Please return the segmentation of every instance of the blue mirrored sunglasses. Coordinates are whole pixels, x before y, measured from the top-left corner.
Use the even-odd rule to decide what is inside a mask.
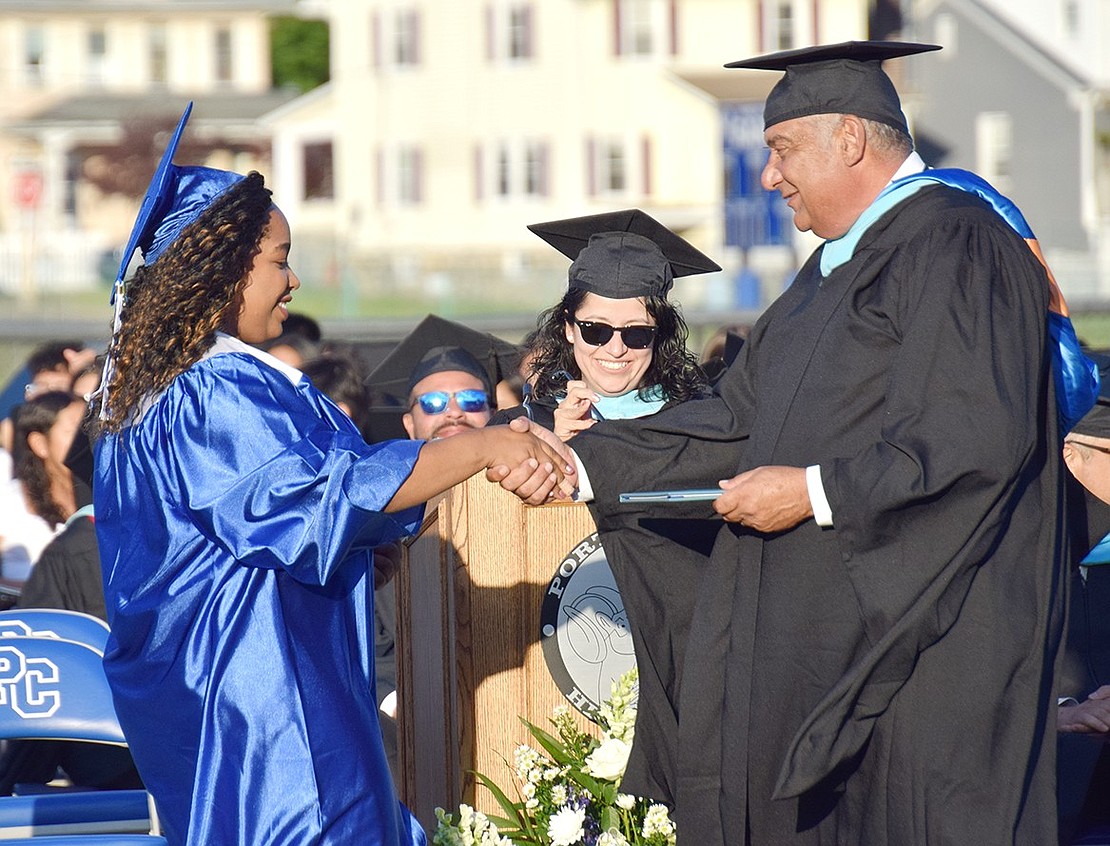
[[[450,403],[451,397],[455,399],[460,410],[466,413],[477,412],[485,410],[490,406],[487,391],[476,389],[466,389],[455,392],[434,391],[420,394],[410,408],[418,404],[424,413],[430,415],[436,415],[444,412]]]

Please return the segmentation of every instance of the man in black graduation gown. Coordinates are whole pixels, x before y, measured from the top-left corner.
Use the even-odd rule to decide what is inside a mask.
[[[766,139],[771,151],[762,184],[786,197],[798,227],[827,239],[760,321],[713,395],[640,420],[598,424],[572,442],[605,547],[639,564],[617,577],[639,639],[641,710],[624,790],[675,804],[679,843],[691,846],[1047,844],[1056,838],[1053,766],[1055,737],[1053,673],[1063,625],[1063,490],[1047,319],[1050,285],[1045,269],[1007,222],[974,193],[932,182],[883,193],[892,180],[923,170],[882,60],[935,47],[867,42],[796,51],[739,64],[787,71],[765,104]],[[639,597],[661,596],[671,567],[649,539],[652,520],[714,516],[724,517],[711,554],[700,559],[699,577],[669,586],[695,609],[688,632],[659,631],[632,607]],[[619,492],[717,486],[725,491],[710,507],[620,504]],[[668,546],[686,575],[698,554]]]
[[[1068,844],[1097,830],[1110,840],[1110,534],[1110,406],[1110,361],[1102,364],[1102,391],[1095,406],[1069,431],[1064,443],[1064,460],[1076,485],[1084,489],[1076,499],[1084,505],[1069,510],[1071,537],[1079,564],[1072,572],[1065,654],[1057,692],[1061,698],[1057,712],[1059,738],[1057,767],[1061,844]]]

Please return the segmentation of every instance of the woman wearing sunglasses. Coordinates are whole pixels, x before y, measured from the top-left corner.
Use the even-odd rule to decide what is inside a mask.
[[[490,422],[499,424],[524,414],[567,440],[602,419],[625,419],[650,415],[668,405],[690,399],[705,390],[706,381],[692,353],[686,349],[687,328],[676,307],[666,299],[674,277],[721,270],[714,262],[642,211],[633,209],[532,225],[528,228],[571,259],[568,290],[560,302],[540,315],[536,336],[526,353],[531,373],[531,390],[522,405],[498,412]]]

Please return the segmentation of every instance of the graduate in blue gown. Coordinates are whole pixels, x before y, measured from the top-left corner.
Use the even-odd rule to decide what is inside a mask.
[[[500,426],[433,443],[398,441],[367,445],[349,419],[295,370],[252,346],[278,336],[299,281],[289,264],[290,230],[260,177],[171,164],[188,115],[186,110],[143,204],[119,278],[137,246],[146,260],[126,286],[116,283],[117,318],[100,406],[95,459],[95,505],[111,637],[104,661],[120,719],[142,778],[155,798],[168,842],[194,845],[423,844],[424,832],[397,799],[382,748],[373,678],[373,547],[414,531],[425,499],[484,469],[492,481],[525,479],[539,502],[553,495],[565,463],[533,437]]]

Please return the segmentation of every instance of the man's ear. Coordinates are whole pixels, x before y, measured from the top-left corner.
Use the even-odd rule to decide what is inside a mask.
[[[415,429],[413,417],[411,412],[406,412],[402,418],[402,422],[410,440],[414,438],[414,431]]]
[[[1079,450],[1069,441],[1065,441],[1063,447],[1062,453],[1064,462],[1068,469],[1075,478],[1080,478],[1080,471],[1082,463],[1082,457]]]
[[[27,444],[32,453],[45,462],[49,455],[49,447],[47,438],[44,432],[32,432],[27,435]]]
[[[851,167],[857,165],[863,159],[867,145],[866,128],[861,119],[853,115],[843,115],[839,128],[839,148],[847,166]]]

